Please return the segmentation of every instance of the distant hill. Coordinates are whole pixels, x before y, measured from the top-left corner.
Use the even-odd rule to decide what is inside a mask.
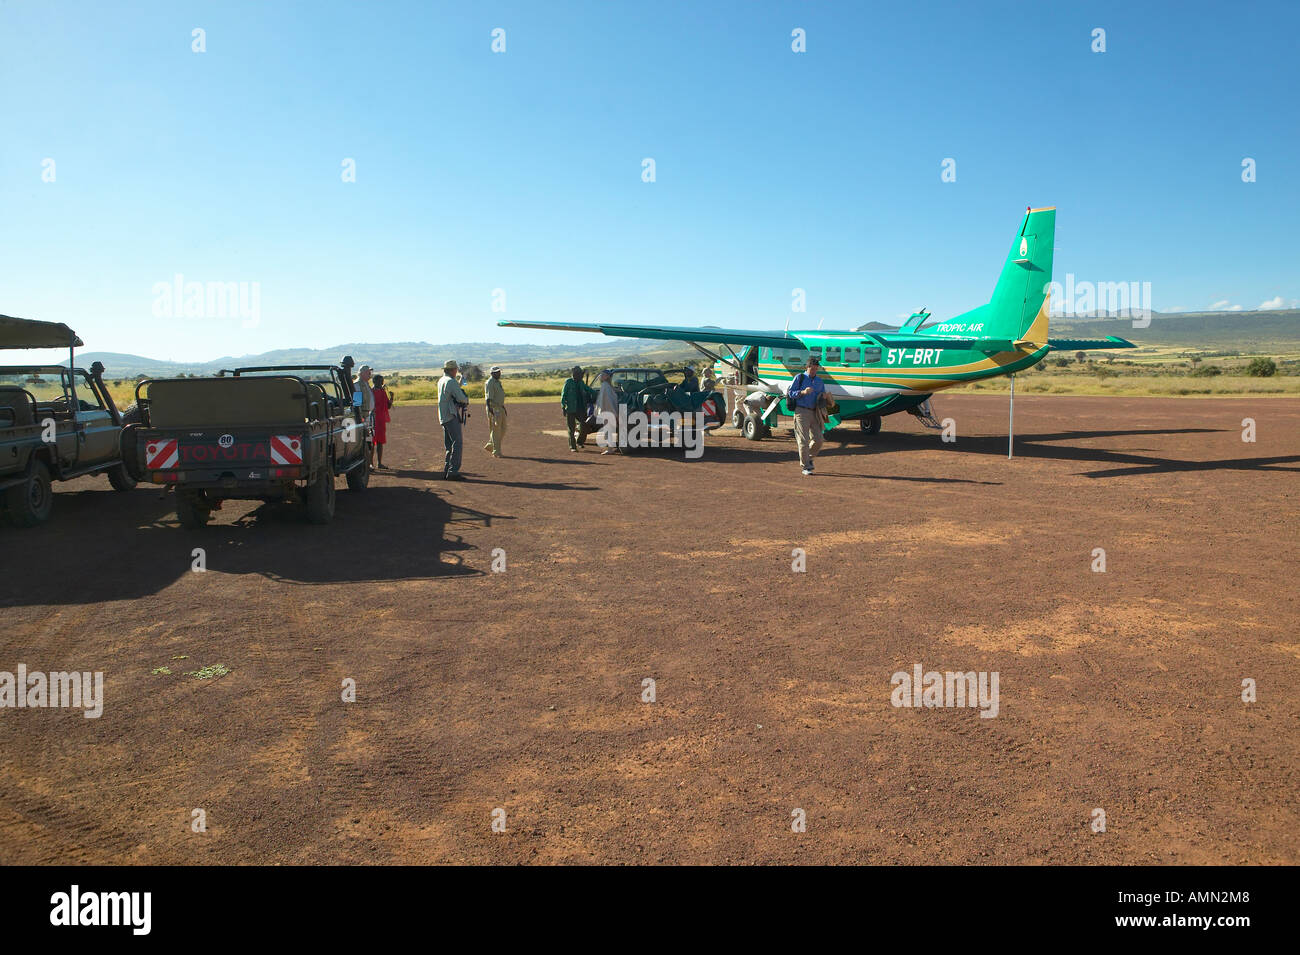
[[[703,357],[682,343],[651,340],[607,339],[581,343],[548,345],[469,342],[438,345],[421,342],[343,344],[323,349],[283,349],[238,357],[229,356],[205,362],[167,362],[136,355],[107,352],[82,352],[77,361],[84,367],[97,360],[103,362],[108,378],[159,377],[187,374],[206,375],[237,366],[335,363],[349,353],[359,363],[369,363],[381,372],[437,370],[448,357],[481,365],[500,364],[511,370],[552,370],[575,364],[621,365],[700,361]],[[1181,313],[1154,313],[1148,328],[1134,328],[1131,320],[1102,314],[1051,318],[1052,337],[1094,338],[1112,334],[1138,343],[1202,347],[1230,346],[1239,351],[1265,350],[1280,343],[1300,343],[1300,309],[1285,310]],[[858,327],[864,331],[890,331],[898,327],[874,321]]]
[[[1300,310],[1295,309],[1260,311],[1164,313],[1153,312],[1150,327],[1134,329],[1132,320],[1105,315],[1052,317],[1050,334],[1061,337],[1098,337],[1114,335],[1142,344],[1158,344],[1203,347],[1226,346],[1245,352],[1275,344],[1300,342]]]
[[[164,377],[182,374],[210,375],[224,368],[261,365],[329,364],[339,362],[344,355],[351,355],[358,364],[367,363],[382,372],[440,369],[448,358],[482,365],[499,364],[515,370],[550,370],[578,363],[618,365],[685,361],[698,354],[686,346],[671,342],[615,339],[574,344],[548,345],[467,342],[437,345],[424,342],[384,343],[348,343],[322,349],[280,349],[252,355],[228,356],[204,362],[171,362],[130,354],[107,352],[80,352],[76,359],[83,368],[98,360],[104,363],[107,378]]]

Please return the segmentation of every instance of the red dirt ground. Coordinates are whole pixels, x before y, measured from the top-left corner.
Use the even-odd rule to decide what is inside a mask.
[[[717,434],[696,463],[662,451],[627,457],[567,453],[555,405],[514,405],[504,461],[485,456],[482,412],[471,422],[463,484],[437,481],[442,443],[433,408],[396,408],[387,473],[359,495],[340,489],[335,523],[312,527],[292,510],[231,503],[205,531],[181,530],[167,499],[152,487],[116,496],[101,477],[60,486],[52,522],[31,532],[4,527],[2,670],[104,670],[106,705],[98,721],[71,710],[0,709],[0,863],[250,863],[435,862],[1296,863],[1299,859],[1300,614],[1296,594],[1300,401],[1288,399],[1146,399],[1026,397],[1017,402],[1017,458],[1006,460],[1006,399],[962,394],[935,401],[959,429],[953,445],[898,414],[876,439],[829,443],[814,478],[800,478],[787,432],[761,444]],[[974,709],[893,708],[890,675],[918,663],[927,669],[999,672],[1000,715],[981,720]],[[204,682],[184,673],[218,663],[231,672]],[[208,572],[191,573],[192,548],[206,548]],[[792,548],[807,550],[807,573],[791,573]],[[1258,442],[1241,441],[1244,416],[1256,418]],[[192,809],[206,811],[207,833],[190,832]],[[356,679],[357,703],[340,701],[344,679]],[[657,702],[641,702],[643,678],[656,680]],[[1106,810],[1106,832],[1089,830],[1093,808]],[[791,832],[792,810],[806,810],[807,832]],[[506,572],[491,573],[492,549],[505,549]],[[1107,573],[1091,572],[1096,547],[1106,549]],[[1240,699],[1246,678],[1257,681],[1258,703]],[[490,829],[495,808],[505,809],[506,832]]]

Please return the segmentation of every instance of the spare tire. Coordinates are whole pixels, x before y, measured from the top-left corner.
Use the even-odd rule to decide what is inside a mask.
[[[143,481],[146,477],[141,467],[138,449],[138,433],[142,423],[142,414],[138,406],[132,405],[122,414],[123,427],[119,436],[119,453],[125,473],[134,481]]]

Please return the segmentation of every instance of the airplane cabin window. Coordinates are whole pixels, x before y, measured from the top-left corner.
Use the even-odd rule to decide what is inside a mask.
[[[861,357],[861,350],[857,347],[845,347],[843,353],[843,363],[847,365],[856,365],[860,363]]]
[[[862,364],[867,365],[873,365],[878,363],[881,358],[881,348],[868,348],[863,350]]]
[[[840,364],[840,354],[841,350],[839,346],[828,346],[825,348],[824,361],[828,364]]]

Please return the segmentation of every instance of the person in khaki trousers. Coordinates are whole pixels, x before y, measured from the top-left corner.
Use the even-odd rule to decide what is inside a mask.
[[[787,399],[794,409],[794,429],[800,465],[804,476],[811,476],[814,472],[814,458],[824,444],[823,421],[821,410],[825,395],[825,384],[817,375],[820,369],[819,360],[815,357],[810,357],[807,362],[806,369],[795,377],[787,391]]]
[[[504,388],[501,382],[502,369],[498,366],[492,366],[484,390],[484,394],[489,425],[489,442],[483,446],[485,451],[490,451],[495,458],[502,458],[501,448],[507,425],[507,417]]]

